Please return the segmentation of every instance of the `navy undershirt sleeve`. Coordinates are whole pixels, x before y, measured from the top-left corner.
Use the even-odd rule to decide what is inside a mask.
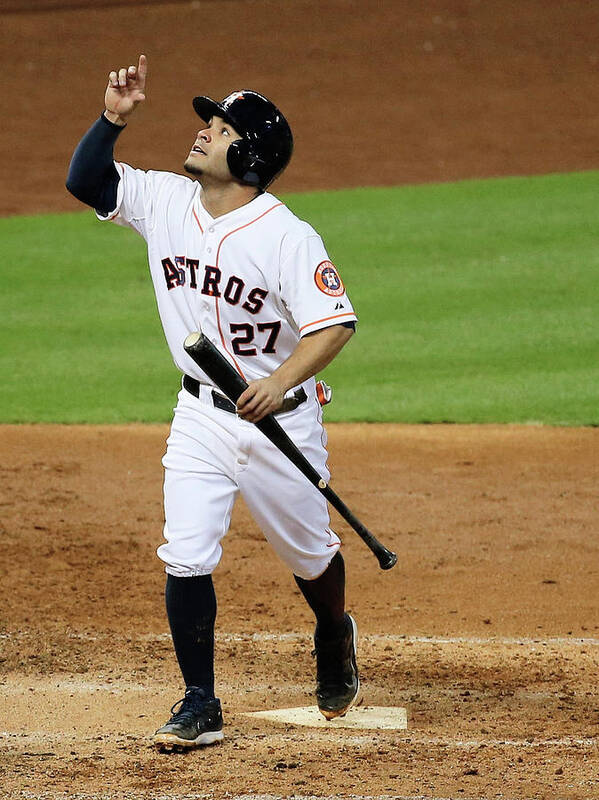
[[[102,114],[81,139],[72,157],[66,182],[66,187],[75,197],[98,211],[101,215],[106,215],[115,209],[117,200],[117,190],[120,177],[114,164],[113,155],[114,144],[123,128],[109,121]]]

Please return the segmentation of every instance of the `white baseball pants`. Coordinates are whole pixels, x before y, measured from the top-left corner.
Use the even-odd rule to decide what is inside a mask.
[[[298,469],[251,423],[241,420],[236,414],[213,407],[211,387],[201,385],[199,399],[182,388],[179,394],[163,463],[165,469],[164,492],[165,516],[164,537],[166,541],[156,551],[166,565],[166,572],[179,577],[211,574],[222,556],[221,540],[228,531],[234,501],[239,492],[274,550],[297,576],[310,580],[323,573],[340,546],[340,540],[330,527],[330,519],[326,500]],[[327,467],[326,434],[322,426],[320,406],[315,398],[310,398],[295,410],[279,416],[278,420],[289,436],[328,483],[330,475]]]

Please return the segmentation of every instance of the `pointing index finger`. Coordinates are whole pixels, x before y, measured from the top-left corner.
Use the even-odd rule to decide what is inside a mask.
[[[139,80],[142,85],[144,85],[148,69],[147,60],[146,55],[142,54],[139,56],[139,60],[137,70],[137,75]]]

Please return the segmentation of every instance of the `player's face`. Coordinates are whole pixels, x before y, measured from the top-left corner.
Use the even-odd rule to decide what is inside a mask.
[[[198,132],[195,142],[184,164],[185,170],[190,174],[217,182],[228,183],[234,180],[227,165],[226,154],[229,146],[233,141],[242,138],[232,126],[220,117],[215,116],[210,121],[209,125]]]

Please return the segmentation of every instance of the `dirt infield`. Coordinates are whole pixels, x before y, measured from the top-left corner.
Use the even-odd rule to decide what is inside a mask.
[[[162,539],[161,465],[167,427],[8,426],[3,428],[1,571],[3,578],[0,762],[3,769],[0,798],[177,798],[264,795],[471,797],[597,797],[599,716],[596,683],[599,660],[599,623],[596,612],[599,576],[596,524],[596,459],[599,430],[504,426],[451,426],[333,425],[329,427],[334,488],[401,558],[395,570],[384,574],[359,539],[337,518],[349,571],[348,601],[359,622],[364,705],[407,707],[408,731],[313,730],[248,718],[243,712],[310,704],[313,687],[310,616],[285,568],[279,563],[242,506],[237,507],[215,582],[219,598],[217,667],[226,725],[225,743],[199,753],[171,757],[154,753],[146,739],[182,693],[163,608],[163,573],[154,551]]]

